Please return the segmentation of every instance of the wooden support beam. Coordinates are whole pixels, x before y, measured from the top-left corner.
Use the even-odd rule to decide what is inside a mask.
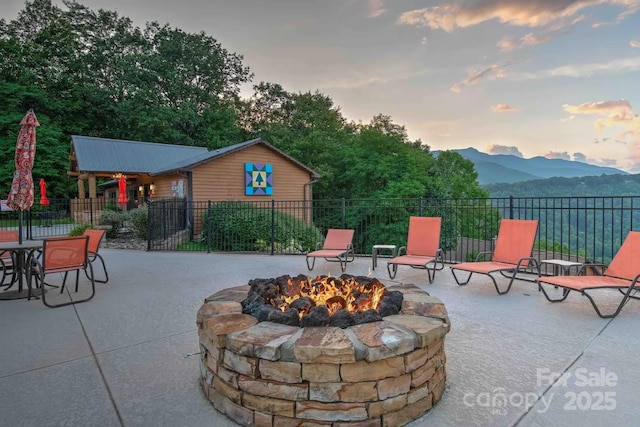
[[[85,191],[84,180],[79,177],[78,180],[78,198],[81,199],[85,199]]]
[[[92,200],[97,198],[97,194],[96,175],[94,174],[89,174],[88,178],[89,190],[89,196]]]

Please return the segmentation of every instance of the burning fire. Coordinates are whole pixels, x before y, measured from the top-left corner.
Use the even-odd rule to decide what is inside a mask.
[[[287,280],[286,289],[280,289],[281,294],[268,299],[269,303],[284,312],[292,308],[298,309],[300,318],[307,314],[313,306],[326,305],[330,315],[341,309],[345,309],[351,313],[355,313],[359,311],[376,310],[386,291],[385,285],[376,280],[363,284],[358,282],[355,277],[344,275],[338,278],[326,276],[319,276],[314,279],[304,280]]]

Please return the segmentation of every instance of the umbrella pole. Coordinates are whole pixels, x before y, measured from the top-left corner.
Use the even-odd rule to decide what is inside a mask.
[[[23,239],[22,230],[23,216],[23,212],[21,209],[19,212],[19,222],[18,226],[19,244],[22,244]]]

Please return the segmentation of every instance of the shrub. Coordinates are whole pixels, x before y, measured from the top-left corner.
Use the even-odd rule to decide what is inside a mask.
[[[102,210],[105,211],[109,211],[122,212],[122,208],[119,206],[115,204],[111,203],[107,203],[102,206]]]
[[[125,214],[119,211],[103,210],[100,219],[100,225],[110,225],[111,229],[106,231],[106,236],[112,238],[117,236],[118,231],[122,226],[125,219]]]
[[[148,209],[145,205],[136,209],[130,211],[128,215],[128,219],[134,231],[136,236],[145,239],[147,238],[148,230]]]
[[[203,217],[203,228],[202,235],[205,242],[210,241],[211,245],[218,250],[227,251],[271,251],[272,231],[272,213],[271,208],[260,208],[250,203],[229,201],[216,203]],[[280,212],[275,212],[274,216],[273,233],[274,244],[276,252],[289,254],[302,253],[314,249],[316,241],[322,241],[322,236],[318,228],[299,219]]]
[[[84,231],[87,229],[91,228],[91,224],[84,224],[76,226],[69,232],[69,236],[79,236],[83,235]]]

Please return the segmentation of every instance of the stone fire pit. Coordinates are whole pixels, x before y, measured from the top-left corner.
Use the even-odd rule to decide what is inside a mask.
[[[404,297],[400,314],[384,317],[382,321],[356,325],[343,329],[336,327],[298,327],[268,322],[258,322],[254,316],[242,313],[241,303],[247,296],[249,285],[225,289],[207,298],[196,315],[201,353],[201,382],[204,392],[215,408],[239,424],[247,426],[299,426],[303,425],[352,426],[401,426],[421,416],[440,400],[446,385],[444,338],[451,326],[443,303],[414,285],[403,284],[386,287],[391,291],[401,291]]]

